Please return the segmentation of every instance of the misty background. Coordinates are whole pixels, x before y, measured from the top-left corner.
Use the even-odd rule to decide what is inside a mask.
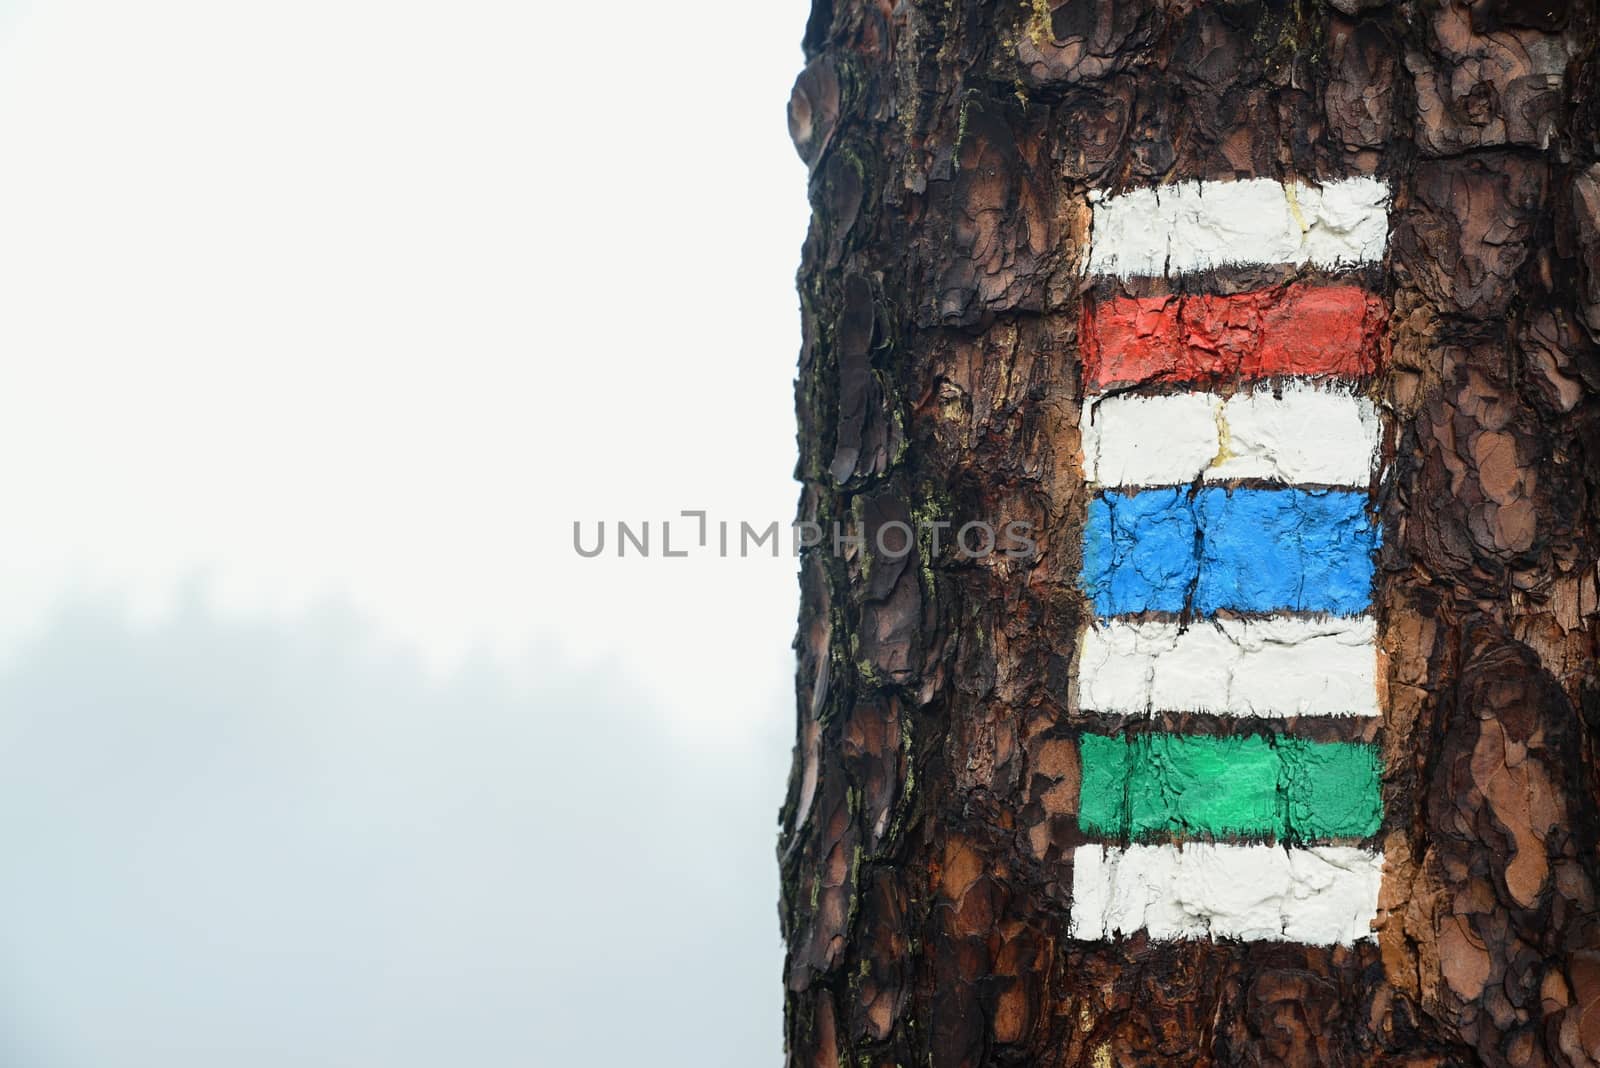
[[[577,556],[571,524],[660,522],[694,508],[731,523],[788,522],[796,499],[791,382],[800,333],[792,280],[806,221],[804,177],[783,123],[807,3],[604,6],[302,0],[260,6],[223,0],[0,0],[0,364],[0,1041],[6,1068],[506,1065],[780,1065],[781,969],[774,845],[792,734],[793,560]]]

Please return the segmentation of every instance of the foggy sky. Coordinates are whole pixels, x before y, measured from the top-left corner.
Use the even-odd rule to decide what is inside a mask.
[[[75,603],[0,674],[0,842],[0,1063],[19,1068],[274,1068],[303,1066],[778,1065],[781,1057],[781,972],[773,847],[786,767],[690,752],[651,727],[647,696],[611,668],[575,672],[534,651],[532,679],[515,681],[480,663],[433,682],[401,649],[376,644],[359,619],[327,606],[287,626],[222,621],[191,600],[164,626],[130,630],[118,605]]]
[[[775,1068],[783,1062],[775,832],[793,731],[794,560],[577,558],[571,523],[663,521],[689,509],[762,528],[795,512],[793,379],[800,334],[794,275],[807,218],[806,173],[788,141],[784,116],[809,2],[579,5],[499,0],[142,0],[0,0],[0,292],[0,939],[0,1065],[4,1068],[392,1068],[688,1065]]]

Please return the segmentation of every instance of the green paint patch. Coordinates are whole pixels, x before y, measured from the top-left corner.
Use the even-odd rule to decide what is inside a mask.
[[[1301,739],[1254,736],[1223,738],[1156,733],[1128,738],[1085,735],[1080,738],[1081,768],[1080,825],[1084,832],[1104,837],[1141,839],[1159,836],[1194,837],[1272,837],[1294,841],[1343,837],[1367,837],[1377,832],[1382,816],[1380,760],[1375,746],[1353,743],[1317,743]]]

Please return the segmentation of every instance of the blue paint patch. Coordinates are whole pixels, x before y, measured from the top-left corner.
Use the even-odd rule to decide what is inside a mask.
[[[1148,610],[1175,612],[1182,611],[1196,579],[1198,567],[1197,522],[1186,488],[1149,489],[1133,494],[1108,492],[1091,499],[1085,531],[1084,585],[1101,616]]]
[[[1084,549],[1084,586],[1101,617],[1147,611],[1180,612],[1193,592],[1195,614],[1206,616],[1223,609],[1252,612],[1293,611],[1353,615],[1369,609],[1379,532],[1366,513],[1367,494],[1359,491],[1207,487],[1195,492],[1181,487],[1128,493],[1106,492],[1090,502]]]

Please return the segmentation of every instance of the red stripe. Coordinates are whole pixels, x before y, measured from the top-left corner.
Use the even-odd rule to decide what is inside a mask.
[[[1278,375],[1332,375],[1356,377],[1372,374],[1377,367],[1386,316],[1382,300],[1358,287],[1297,284],[1228,296],[1196,295],[1086,301],[1082,345],[1087,391],[1147,382],[1191,383],[1215,379],[1254,379]]]

